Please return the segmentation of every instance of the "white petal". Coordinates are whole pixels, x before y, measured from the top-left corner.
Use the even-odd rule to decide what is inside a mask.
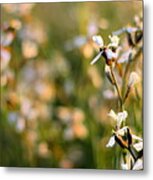
[[[116,60],[117,56],[117,53],[112,51],[112,50],[107,48],[105,51],[107,58],[110,59],[115,58]]]
[[[140,142],[133,145],[133,146],[137,151],[141,151],[143,148],[143,142]]]
[[[103,47],[104,44],[103,40],[101,36],[97,35],[98,36],[93,36],[92,38],[93,40],[98,46]]]
[[[109,141],[106,146],[107,147],[113,147],[115,144],[115,137],[113,135],[109,140]]]
[[[137,31],[138,29],[134,27],[127,27],[126,30],[129,34],[130,33]]]
[[[133,167],[133,170],[142,170],[143,168],[143,160],[142,159],[138,159]]]
[[[114,35],[113,36],[109,36],[109,38],[111,42],[108,46],[117,47],[119,44],[119,40],[120,40],[118,36]]]
[[[128,115],[127,111],[122,111],[124,112],[119,112],[117,115],[117,123],[120,128],[121,123],[126,120],[126,119]]]
[[[132,138],[139,141],[143,141],[143,139],[133,134],[132,133]]]
[[[112,33],[114,35],[119,35],[123,33],[123,31],[124,33],[126,28],[122,28]]]
[[[123,136],[124,136],[127,131],[127,128],[129,127],[125,126],[123,128],[118,130],[117,133],[118,135]]]
[[[100,52],[91,62],[90,64],[92,65],[98,61],[100,59],[102,52]]]
[[[108,116],[109,116],[115,120],[117,120],[117,115],[113,110],[110,110],[109,114],[108,112]]]

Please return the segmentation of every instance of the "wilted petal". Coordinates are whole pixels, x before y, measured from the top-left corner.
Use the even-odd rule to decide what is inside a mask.
[[[142,170],[143,168],[143,160],[142,159],[138,159],[134,165],[133,168],[133,170]]]
[[[109,141],[106,146],[107,147],[113,147],[115,144],[115,137],[113,135],[109,140]]]
[[[98,35],[96,35],[92,37],[93,41],[99,46],[102,47],[104,44],[102,37]]]

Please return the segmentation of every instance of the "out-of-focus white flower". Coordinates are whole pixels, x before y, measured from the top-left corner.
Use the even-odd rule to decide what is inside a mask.
[[[76,48],[79,48],[83,46],[87,43],[87,37],[85,36],[79,35],[81,36],[77,36],[71,40],[68,40],[65,45],[65,49],[68,51],[70,51]]]
[[[135,72],[131,72],[130,75],[129,79],[128,86],[131,87],[140,81],[140,79],[139,75]]]
[[[111,137],[108,142],[106,146],[108,148],[109,147],[113,147],[115,144],[115,136],[114,135],[112,136]]]
[[[11,54],[9,50],[9,49],[1,47],[0,49],[1,51],[0,57],[0,61],[1,67],[0,66],[1,71],[2,71],[7,68],[8,65],[11,59]]]
[[[108,116],[109,116],[115,120],[117,122],[117,126],[120,127],[122,122],[125,121],[128,115],[127,111],[120,112],[116,114],[112,109],[108,114]]]
[[[110,36],[109,34],[109,38],[111,42],[108,46],[111,47],[116,47],[117,48],[119,44],[120,39],[119,38],[117,35]]]
[[[26,58],[33,58],[37,56],[38,52],[38,46],[34,41],[26,40],[25,41],[24,40],[22,44],[22,48],[23,56]]]
[[[117,97],[112,90],[108,89],[107,88],[104,92],[103,90],[103,97],[107,99],[116,99]]]
[[[103,47],[104,46],[104,42],[102,37],[99,35],[94,35],[92,38],[93,40],[98,46]]]
[[[142,170],[143,168],[143,160],[142,159],[138,159],[134,165],[132,170]]]
[[[98,27],[96,22],[94,21],[90,21],[92,22],[89,22],[87,29],[88,36],[90,37],[97,33],[98,31]]]

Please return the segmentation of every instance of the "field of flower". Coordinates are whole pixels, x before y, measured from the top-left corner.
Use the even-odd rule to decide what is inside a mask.
[[[132,169],[138,170],[143,169],[143,116],[142,112],[143,102],[143,89],[142,85],[143,69],[143,28],[142,5],[141,1],[123,1],[118,2],[91,2],[69,3],[48,3],[26,4],[5,4],[1,5],[1,42],[0,46],[1,50],[1,77],[0,140],[0,166],[25,167],[72,168],[121,169]]]

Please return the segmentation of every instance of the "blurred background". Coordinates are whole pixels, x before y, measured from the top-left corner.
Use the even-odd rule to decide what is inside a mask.
[[[119,2],[91,2],[69,3],[48,3],[26,4],[5,4],[1,5],[1,83],[0,134],[0,151],[1,155],[0,162],[0,166],[25,167],[41,167],[64,168],[86,168],[109,169],[120,169],[120,148],[116,146],[110,149],[105,147],[112,132],[113,123],[107,115],[110,109],[117,109],[117,100],[114,94],[114,90],[104,75],[104,65],[103,61],[99,61],[93,67],[89,64],[98,51],[91,40],[92,36],[96,34],[101,34],[106,44],[109,42],[108,35],[117,30],[133,22],[134,16],[141,13],[142,9],[142,1],[131,1],[123,2]],[[140,84],[138,89],[133,92],[132,103],[127,103],[127,109],[129,117],[127,122],[136,134],[142,136],[142,90]],[[143,64],[139,63],[140,72]]]

